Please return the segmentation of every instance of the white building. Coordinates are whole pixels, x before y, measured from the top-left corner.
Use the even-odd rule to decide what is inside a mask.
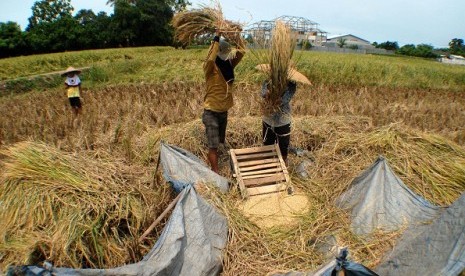
[[[456,55],[452,55],[446,56],[442,55],[440,59],[440,62],[450,64],[465,65],[465,58],[461,56]]]
[[[342,35],[332,36],[328,37],[326,42],[324,45],[327,47],[340,47],[340,46],[342,42],[344,48],[366,49],[375,49],[375,48],[369,41],[356,36],[351,34],[345,34],[347,35]]]

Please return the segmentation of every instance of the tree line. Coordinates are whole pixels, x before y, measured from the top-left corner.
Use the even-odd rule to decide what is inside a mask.
[[[465,56],[465,48],[464,39],[454,38],[449,43],[449,48],[438,49],[434,49],[433,46],[426,44],[420,44],[416,45],[412,44],[407,44],[401,47],[395,42],[388,41],[381,43],[374,42],[373,44],[376,48],[380,48],[388,50],[393,51],[398,54],[412,56],[428,58],[437,58],[440,54],[447,55],[460,55]]]
[[[24,32],[16,22],[0,22],[0,58],[45,53],[121,47],[133,47],[162,45],[173,45],[173,31],[170,22],[175,12],[185,9],[190,3],[186,0],[108,0],[107,4],[114,6],[114,12],[110,16],[103,12],[96,14],[91,10],[87,9],[80,10],[73,16],[74,9],[69,0],[38,0],[32,6],[32,16],[28,19],[29,23]],[[398,54],[430,58],[436,58],[440,54],[452,54],[465,56],[465,47],[463,39],[453,38],[449,44],[449,49],[434,49],[431,45],[423,44],[416,45],[410,44],[399,47],[398,43],[389,41],[381,43],[373,42],[375,47],[394,51]]]
[[[80,10],[73,16],[74,9],[69,0],[41,0],[34,3],[32,7],[32,15],[28,20],[28,25],[24,32],[16,22],[0,22],[0,58],[36,54],[77,50],[110,48],[119,47],[135,47],[157,45],[173,45],[173,29],[169,24],[175,12],[183,9],[191,3],[185,0],[111,0],[106,3],[114,7],[113,15],[108,15],[104,12],[95,13],[91,10],[87,9]]]

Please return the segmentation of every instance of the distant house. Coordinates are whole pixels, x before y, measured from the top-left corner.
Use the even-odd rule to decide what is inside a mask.
[[[440,62],[450,64],[465,65],[465,58],[461,56],[455,55],[448,55],[450,56],[441,55]]]
[[[356,36],[351,34],[347,34],[345,35],[331,36],[327,38],[327,40],[325,44],[326,47],[340,47],[340,43],[343,42],[344,44],[344,48],[368,49],[373,49],[375,48],[369,41]]]

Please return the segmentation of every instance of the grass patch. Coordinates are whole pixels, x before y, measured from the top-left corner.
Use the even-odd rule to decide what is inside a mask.
[[[117,49],[94,50],[10,58],[0,60],[0,80],[9,80],[44,73],[63,70],[68,66],[81,67],[89,66],[99,68],[101,74],[109,78],[103,77],[104,84],[110,82],[120,84],[129,83],[156,83],[168,81],[203,81],[202,65],[207,55],[207,49],[193,49],[181,50],[168,47],[144,47]],[[432,60],[404,57],[393,58],[388,56],[371,55],[342,54],[306,51],[295,51],[300,70],[316,85],[362,87],[376,87],[420,89],[438,89],[450,91],[465,91],[465,67],[445,65]],[[256,60],[250,52],[245,55],[243,62],[236,68],[237,80],[252,83],[262,80],[263,76],[254,69]],[[89,87],[95,87],[102,86],[101,82],[94,82],[92,78],[86,79],[83,73],[83,84]],[[9,94],[19,92],[15,90],[15,85],[5,91]],[[31,88],[39,90],[48,88],[48,86],[38,85]]]

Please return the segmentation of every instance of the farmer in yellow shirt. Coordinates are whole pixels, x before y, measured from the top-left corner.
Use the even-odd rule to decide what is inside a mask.
[[[81,81],[78,75],[82,72],[81,71],[72,67],[68,67],[64,73],[62,75],[63,77],[66,76],[65,85],[67,93],[68,98],[71,106],[76,116],[80,114],[82,109],[82,106],[80,98],[81,88]]]
[[[238,32],[236,44],[237,46],[237,51],[231,51],[231,45],[224,40],[220,40],[220,32],[217,32],[209,51],[207,58],[203,66],[206,82],[206,94],[204,98],[204,111],[202,117],[202,121],[205,126],[209,149],[208,156],[208,160],[213,171],[218,173],[218,148],[222,143],[224,146],[227,122],[228,111],[233,105],[233,98],[232,94],[234,79],[234,69],[244,56],[245,52],[244,44]]]

